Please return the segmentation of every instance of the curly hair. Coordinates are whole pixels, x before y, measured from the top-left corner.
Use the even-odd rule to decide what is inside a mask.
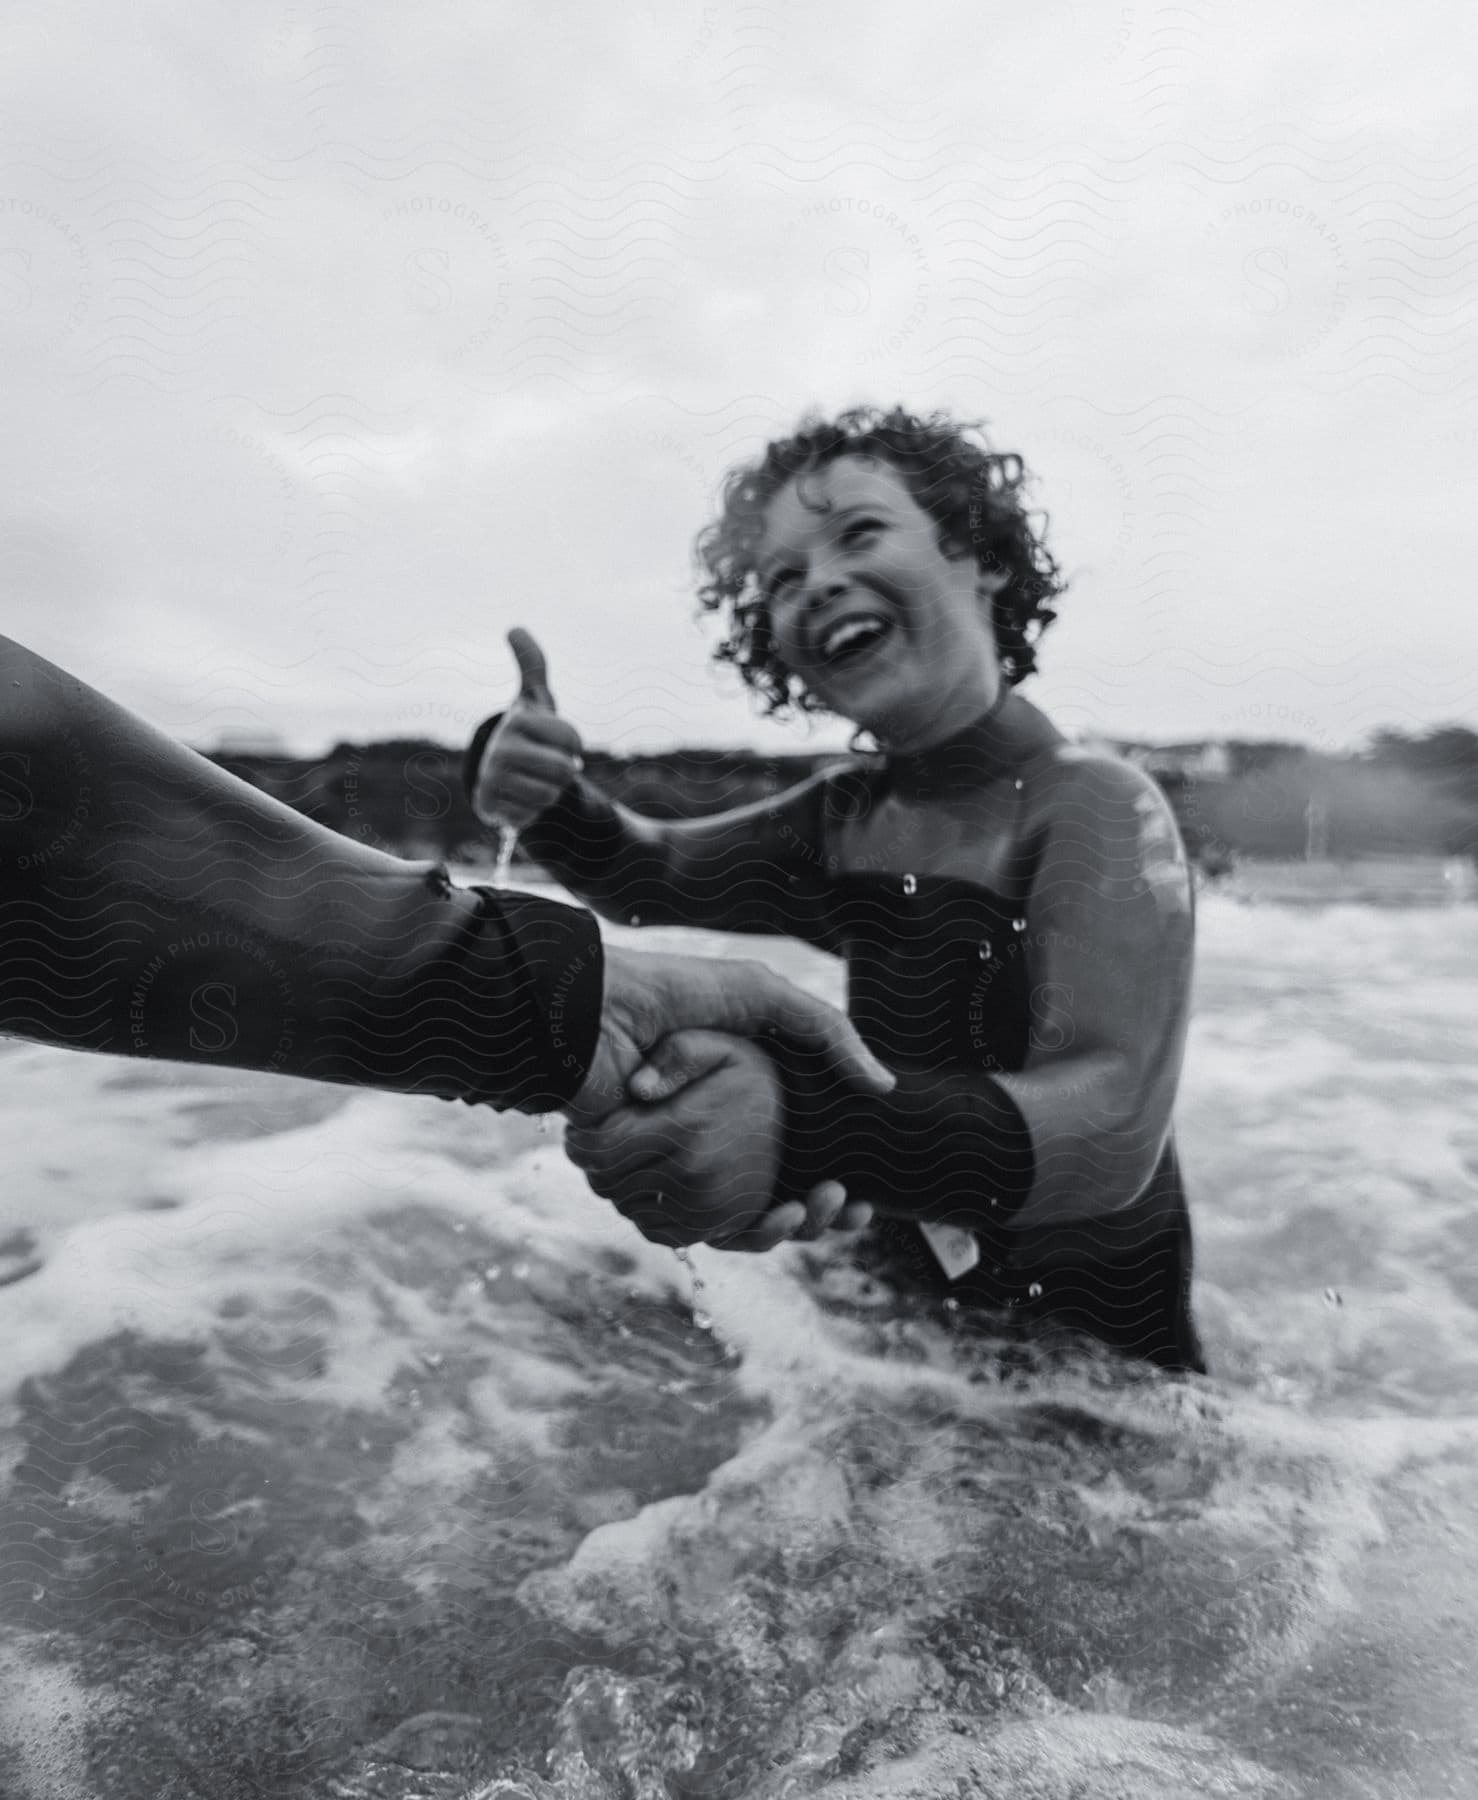
[[[1029,512],[1023,497],[1028,478],[1021,456],[992,451],[979,424],[958,422],[942,412],[920,417],[898,407],[888,410],[870,406],[847,409],[831,420],[808,414],[794,435],[771,442],[758,460],[734,468],[723,485],[720,516],[697,536],[694,553],[699,575],[698,597],[704,612],[726,613],[726,634],[715,653],[717,660],[733,664],[772,715],[827,710],[787,668],[777,653],[768,607],[755,579],[757,554],[771,500],[798,474],[817,472],[843,455],[880,460],[896,466],[918,505],[936,521],[942,551],[973,554],[983,570],[1007,577],[993,599],[993,625],[1005,681],[1014,686],[1036,669],[1035,644],[1057,615],[1050,603],[1066,586],[1045,541],[1046,516]]]

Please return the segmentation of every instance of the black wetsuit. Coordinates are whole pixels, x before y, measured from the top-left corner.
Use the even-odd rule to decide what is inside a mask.
[[[0,638],[0,1030],[72,1048],[250,1068],[541,1112],[561,1107],[578,1092],[594,1055],[602,1001],[603,959],[597,924],[585,911],[527,895],[452,887],[443,869],[413,865],[335,834],[224,772],[24,648]]]
[[[1122,1351],[1177,1370],[1205,1368],[1189,1307],[1192,1240],[1170,1126],[1189,1001],[1193,924],[1189,871],[1172,817],[1157,787],[1129,764],[1071,747],[1037,710],[1012,693],[971,729],[920,756],[854,762],[819,774],[773,799],[713,817],[672,823],[644,819],[614,804],[583,776],[521,834],[524,849],[581,899],[614,921],[794,936],[846,960],[849,1014],[871,1048],[901,1076],[894,1094],[878,1100],[788,1070],[787,1191],[829,1176],[888,1213],[874,1240],[895,1273],[979,1306],[1085,1330]],[[496,719],[481,728],[468,753],[469,783]]]

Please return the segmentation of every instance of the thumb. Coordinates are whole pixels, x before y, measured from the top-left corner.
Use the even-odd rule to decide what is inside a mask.
[[[714,961],[709,964],[717,991],[717,1005],[710,1004],[712,1016],[708,1022],[734,1034],[779,1039],[820,1058],[823,1069],[878,1095],[891,1092],[898,1078],[868,1049],[854,1026],[833,1007],[805,993],[761,964]]]
[[[520,626],[509,630],[507,640],[518,666],[520,681],[519,698],[553,711],[558,710],[548,684],[548,670],[544,653],[530,632]]]
[[[662,1039],[648,1052],[642,1065],[630,1077],[627,1087],[630,1098],[643,1104],[654,1104],[670,1099],[724,1062],[730,1054],[730,1040],[723,1034],[698,1030],[673,1032]]]

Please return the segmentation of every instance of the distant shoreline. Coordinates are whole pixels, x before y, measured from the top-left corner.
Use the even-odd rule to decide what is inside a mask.
[[[1478,733],[1447,726],[1418,739],[1380,732],[1371,750],[1336,757],[1280,741],[1149,746],[1105,745],[1142,767],[1167,795],[1192,859],[1209,876],[1224,877],[1241,862],[1318,864],[1394,858],[1465,859],[1478,868]],[[338,832],[405,857],[490,864],[497,848],[462,793],[462,752],[421,738],[361,745],[342,743],[319,759],[243,750],[214,752],[210,760]],[[701,817],[770,797],[846,757],[837,751],[772,755],[706,747],[624,757],[590,748],[585,755],[587,776],[617,801],[653,818]]]

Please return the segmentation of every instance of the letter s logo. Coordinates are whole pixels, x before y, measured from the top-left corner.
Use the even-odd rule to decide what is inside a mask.
[[[1030,1006],[1033,1023],[1029,1032],[1029,1042],[1032,1049],[1046,1053],[1057,1053],[1069,1047],[1075,1039],[1075,1028],[1070,1009],[1074,998],[1074,989],[1062,983],[1050,982],[1038,985],[1032,992]]]
[[[429,247],[410,252],[405,258],[406,292],[409,303],[419,311],[430,313],[445,312],[453,302],[454,292],[449,276],[450,257],[447,250]]]
[[[428,752],[419,752],[406,760],[403,775],[414,796],[408,795],[403,803],[406,816],[417,820],[428,821],[444,818],[451,809],[451,791],[440,775],[421,765],[429,764],[438,771],[442,765],[441,759]]]
[[[1243,304],[1247,309],[1264,317],[1271,318],[1285,311],[1291,301],[1291,289],[1285,278],[1289,260],[1283,250],[1273,246],[1266,246],[1249,254],[1243,261],[1243,274],[1248,279],[1243,291]]]
[[[192,1550],[211,1556],[224,1556],[236,1547],[238,1534],[236,1525],[230,1517],[232,1505],[229,1495],[219,1490],[201,1490],[192,1495],[190,1503],[192,1526],[190,1541]],[[195,1526],[204,1528],[196,1531]]]
[[[857,317],[868,311],[871,301],[870,283],[867,278],[871,260],[869,251],[859,246],[844,246],[829,251],[824,260],[823,268],[833,287],[824,301],[826,311],[836,316]]]
[[[233,984],[210,982],[197,987],[191,995],[190,1008],[191,1016],[207,1029],[202,1032],[191,1026],[188,1039],[190,1046],[198,1052],[211,1055],[224,1053],[237,1042],[239,1031],[234,1014],[238,992]]]
[[[0,751],[0,824],[18,822],[28,817],[34,809],[34,797],[28,783],[21,778],[30,773],[31,757],[23,751]]]
[[[28,274],[32,261],[31,251],[23,249],[8,249],[0,253],[0,311],[17,318],[31,308],[35,290]]]

